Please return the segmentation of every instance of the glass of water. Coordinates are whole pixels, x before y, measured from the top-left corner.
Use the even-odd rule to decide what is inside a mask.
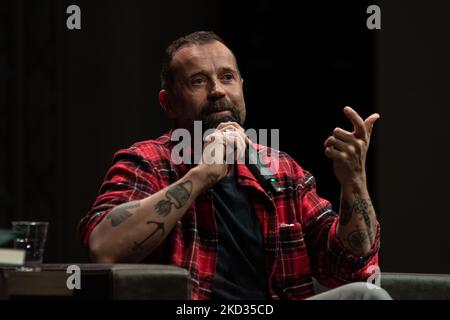
[[[19,271],[40,271],[42,265],[45,245],[47,237],[48,226],[48,222],[24,221],[13,221],[12,223],[13,229],[17,235],[14,244],[14,248],[25,250],[26,254],[25,258],[25,262],[23,266],[18,268]]]

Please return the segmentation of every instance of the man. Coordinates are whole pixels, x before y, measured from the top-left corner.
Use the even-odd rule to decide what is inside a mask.
[[[326,287],[337,287],[352,282],[365,281],[378,265],[379,225],[366,187],[365,160],[373,124],[380,116],[374,113],[364,121],[353,109],[346,107],[344,112],[354,125],[353,133],[337,128],[325,143],[325,154],[334,160],[334,171],[342,187],[341,194],[340,216],[333,212],[329,203],[316,195],[314,178],[286,154],[269,149],[267,161],[271,161],[271,154],[277,154],[278,170],[274,172],[282,191],[277,194],[264,189],[245,164],[238,162],[231,165],[225,161],[205,161],[204,153],[198,165],[176,164],[172,156],[174,142],[170,139],[173,131],[157,139],[137,143],[130,148],[116,152],[114,164],[108,172],[92,209],[80,224],[80,234],[94,261],[101,262],[147,262],[170,263],[189,270],[192,278],[192,299],[298,299],[313,296],[312,276]],[[246,146],[251,143],[242,128],[246,115],[242,80],[234,54],[218,36],[210,32],[196,32],[173,42],[166,50],[166,59],[161,72],[162,89],[159,94],[159,101],[168,117],[172,120],[174,129],[184,128],[192,132],[194,121],[201,120],[205,129],[216,129],[207,139],[204,150],[214,142],[219,158],[224,159],[227,153],[226,145],[233,144],[232,152],[242,160]],[[324,294],[323,298],[388,297],[381,289],[370,292],[359,284],[347,286]],[[254,145],[259,151],[266,147]]]

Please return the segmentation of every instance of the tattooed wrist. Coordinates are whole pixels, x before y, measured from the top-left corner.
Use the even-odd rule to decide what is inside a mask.
[[[352,217],[353,211],[353,207],[349,202],[344,199],[343,199],[341,203],[341,206],[339,220],[340,225],[344,226],[348,224]]]
[[[342,227],[348,225],[350,221],[354,218],[358,219],[357,223],[361,223],[367,227],[367,234],[370,245],[372,246],[374,238],[373,232],[373,228],[370,216],[370,212],[372,205],[370,198],[366,199],[362,197],[357,193],[353,193],[353,203],[350,204],[346,199],[342,199],[339,219],[339,223]]]
[[[364,174],[364,176],[363,176],[352,178],[340,183],[342,190],[346,192],[353,193],[361,193],[367,191],[367,182]]]

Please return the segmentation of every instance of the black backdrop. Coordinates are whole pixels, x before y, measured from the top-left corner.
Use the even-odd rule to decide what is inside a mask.
[[[214,30],[227,41],[236,54],[244,79],[248,116],[246,126],[253,128],[280,129],[280,147],[298,160],[301,165],[316,176],[319,194],[338,206],[339,187],[332,171],[332,163],[323,155],[323,142],[337,124],[351,128],[342,113],[343,105],[350,104],[367,117],[374,109],[373,92],[374,32],[365,28],[367,4],[334,3],[303,3],[299,6],[287,1],[200,1],[191,3],[171,1],[160,2],[138,1],[78,1],[65,3],[58,1],[3,1],[1,5],[3,17],[1,21],[3,70],[2,85],[2,120],[6,125],[3,131],[2,194],[2,227],[8,227],[10,220],[33,219],[50,221],[50,231],[46,253],[46,261],[77,261],[87,259],[77,240],[75,232],[76,224],[95,199],[98,188],[116,150],[130,145],[135,141],[157,137],[168,129],[169,125],[157,103],[158,75],[162,53],[169,42],[177,37],[196,30]],[[78,4],[81,9],[81,30],[67,30],[65,8],[70,4]],[[376,175],[371,171],[372,182]]]

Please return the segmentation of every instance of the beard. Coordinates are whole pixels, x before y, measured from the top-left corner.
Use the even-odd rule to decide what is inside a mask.
[[[206,130],[216,128],[220,123],[225,122],[236,122],[242,126],[244,120],[241,115],[239,106],[232,103],[225,98],[220,99],[215,101],[211,101],[205,104],[201,111],[199,115],[199,120],[201,120],[203,125],[203,130]],[[229,114],[219,115],[215,114],[216,112],[220,112],[223,111],[229,111]]]

